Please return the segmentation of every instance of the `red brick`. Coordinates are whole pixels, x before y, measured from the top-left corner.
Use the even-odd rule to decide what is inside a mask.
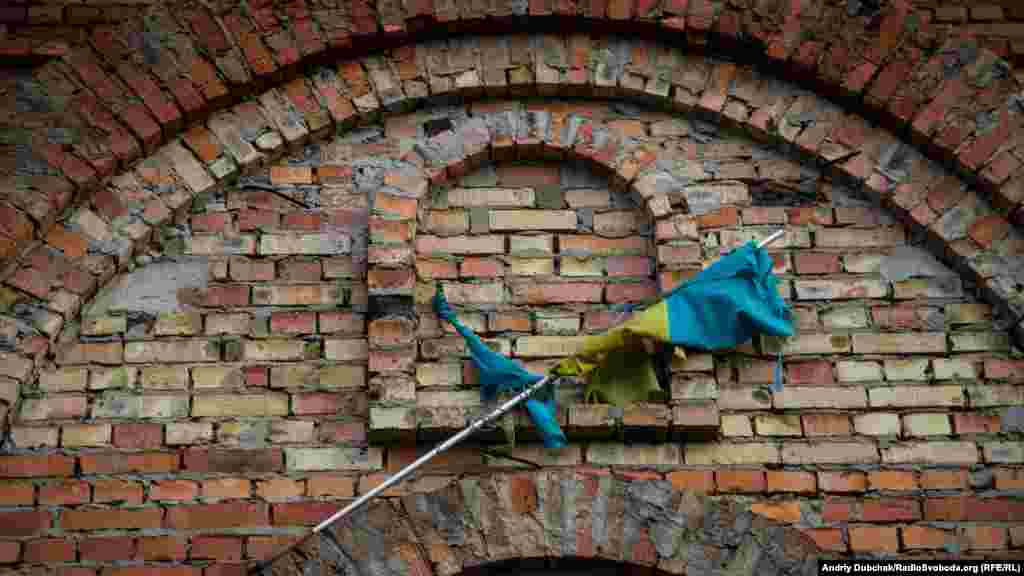
[[[909,521],[921,519],[921,507],[918,501],[910,499],[883,498],[881,499],[867,499],[862,502],[861,519],[870,522],[899,521]]]
[[[374,267],[368,271],[367,278],[367,286],[369,290],[412,290],[415,284],[415,276],[412,270],[400,269],[387,269]]]
[[[739,210],[735,207],[724,207],[709,213],[697,216],[697,223],[699,228],[709,228],[732,227],[739,225]]]
[[[818,472],[818,482],[820,489],[825,492],[848,493],[865,492],[867,489],[867,476],[861,472]]]
[[[1005,468],[995,470],[995,484],[997,490],[1010,490],[1015,491],[1024,490],[1024,469],[1015,468],[1011,469]]]
[[[202,576],[202,569],[197,566],[175,565],[147,565],[145,566],[137,566],[110,568],[104,568],[101,576]]]
[[[974,525],[961,528],[967,540],[969,549],[974,550],[992,550],[1005,549],[1007,546],[1007,531],[1005,527],[996,526]]]
[[[81,481],[68,481],[60,483],[44,485],[39,488],[39,503],[42,505],[52,505],[56,506],[65,505],[83,504],[90,502],[90,487],[88,483]]]
[[[838,254],[805,252],[797,252],[794,256],[794,266],[798,274],[834,274],[842,271]]]
[[[25,505],[30,506],[34,504],[34,498],[35,490],[33,484],[29,482],[0,482],[0,506],[14,506]]]
[[[528,332],[532,331],[532,325],[530,317],[527,313],[509,312],[497,312],[490,315],[488,319],[488,331],[495,332],[513,331],[516,332]]]
[[[251,494],[251,483],[248,479],[238,478],[221,478],[202,481],[201,486],[201,494],[203,498],[235,499],[240,498],[248,498]]]
[[[300,541],[301,537],[291,536],[252,536],[247,539],[246,544],[246,551],[249,558],[255,560],[264,560],[269,559],[274,555],[295,545]]]
[[[225,562],[239,562],[242,557],[242,538],[238,537],[216,536],[201,536],[192,538],[190,555],[191,559],[210,559]]]
[[[317,212],[301,211],[303,212],[293,212],[282,215],[281,228],[296,230],[319,230],[323,224],[322,214]]]
[[[794,524],[801,521],[802,514],[799,502],[794,500],[788,501],[756,502],[752,504],[750,508],[753,513],[787,524]]]
[[[341,476],[331,473],[312,475],[307,480],[308,495],[314,498],[325,497],[338,497],[349,498],[355,495],[356,478],[352,476]],[[250,556],[253,554],[250,549]]]
[[[612,256],[607,259],[606,266],[607,274],[612,277],[650,276],[652,269],[652,263],[651,258],[635,256]]]
[[[257,527],[269,525],[268,510],[266,504],[247,502],[230,502],[190,506],[178,506],[167,509],[166,526],[171,529],[184,530],[204,530],[243,527]]]
[[[503,163],[496,167],[499,185],[506,187],[535,187],[560,184],[560,172],[558,163],[529,164]]]
[[[126,449],[157,449],[163,444],[163,425],[159,424],[129,423],[115,425],[113,429],[113,443],[115,447]]]
[[[821,550],[844,552],[848,549],[844,540],[842,530],[833,528],[820,528],[816,529],[802,529],[802,532],[812,539]]]
[[[922,472],[920,484],[922,489],[929,490],[958,490],[967,488],[968,476],[967,470],[927,470]]]
[[[18,562],[21,552],[21,545],[19,542],[11,541],[0,541],[0,564],[12,564]]]
[[[363,422],[321,422],[317,428],[317,437],[320,442],[331,444],[343,443],[350,445],[365,445],[367,442],[367,425]]]
[[[272,332],[277,333],[310,334],[316,333],[316,314],[313,312],[280,312],[271,315],[270,328]]]
[[[0,512],[0,537],[13,537],[30,536],[43,533],[49,529],[51,524],[51,515],[49,511],[43,510],[28,510],[24,511],[12,511]]]
[[[116,509],[82,508],[74,510],[67,510],[61,513],[59,521],[60,528],[67,531],[111,529],[153,529],[162,527],[162,508],[152,507],[150,508],[129,509],[121,508]]]
[[[46,240],[48,244],[61,251],[67,258],[74,259],[80,258],[87,253],[88,245],[88,240],[80,234],[72,231],[63,226],[55,225],[47,235]]]
[[[76,560],[75,542],[67,539],[44,539],[30,541],[25,543],[23,560],[28,563],[49,563],[72,562]]]
[[[201,125],[194,125],[183,133],[182,137],[187,146],[191,149],[202,162],[209,163],[215,160],[220,156],[221,148],[216,138],[211,132]]]
[[[139,538],[137,542],[137,558],[149,561],[177,561],[184,560],[187,555],[187,541],[184,537],[174,536],[159,536],[157,537],[149,537]]]
[[[812,472],[796,471],[768,471],[766,474],[768,492],[783,492],[814,493],[817,489],[816,477]]]
[[[812,362],[787,363],[786,368],[787,382],[794,385],[829,385],[834,383],[832,364],[827,361],[815,361]]]
[[[29,218],[22,211],[7,205],[0,203],[0,234],[7,236],[15,240],[25,240],[31,237],[34,230],[34,226]]]
[[[791,208],[786,211],[791,225],[801,225],[814,224],[822,226],[833,225],[833,219],[831,210],[825,209],[818,207],[802,207],[798,208]]]
[[[83,474],[164,473],[176,471],[179,467],[179,458],[177,453],[157,452],[149,452],[145,453],[130,453],[88,454],[81,456],[80,462]]]
[[[452,279],[458,277],[458,265],[455,261],[441,260],[418,259],[416,262],[416,270],[418,275],[425,280]]]
[[[339,510],[339,504],[335,502],[322,502],[308,501],[291,503],[274,504],[272,508],[274,526],[304,525],[308,526],[315,525]]]
[[[766,488],[765,472],[757,470],[721,470],[715,472],[716,483],[717,487],[720,492],[763,492]]]
[[[250,287],[245,285],[213,285],[202,291],[201,302],[203,306],[212,307],[224,307],[226,308],[248,306],[250,299]]]
[[[715,491],[714,471],[709,470],[686,470],[672,472],[667,475],[667,480],[678,490],[711,493]]]
[[[918,489],[916,474],[910,471],[888,470],[886,471],[874,471],[869,473],[868,480],[871,490],[877,490],[905,491]]]
[[[112,479],[106,480],[97,480],[93,482],[93,503],[110,503],[141,504],[143,500],[143,488],[142,483],[131,481]]]
[[[238,473],[249,472],[278,472],[283,471],[284,464],[282,451],[278,449],[262,450],[215,450],[189,449],[184,454],[184,468],[189,471],[196,472]]]
[[[252,209],[243,209],[238,212],[238,226],[240,231],[263,230],[274,229],[278,227],[279,215],[272,211]]]
[[[801,416],[805,436],[848,436],[851,432],[851,426],[849,417],[844,414],[810,414]]]
[[[374,198],[374,212],[387,216],[405,219],[415,219],[417,214],[418,202],[415,198],[410,198],[392,195],[393,194],[377,193]]]
[[[656,298],[658,294],[658,288],[656,284],[652,282],[645,282],[641,283],[620,283],[610,284],[606,287],[605,296],[606,301],[610,304],[614,304],[630,302],[642,302],[642,301]]]
[[[231,215],[226,212],[215,212],[191,216],[191,227],[193,232],[200,232],[221,233],[227,230],[231,223]]]
[[[1024,360],[1020,360],[1016,361],[1004,359],[986,359],[984,363],[985,377],[992,379],[1019,379],[1024,378]]]
[[[130,537],[121,537],[117,538],[92,538],[79,541],[79,551],[82,561],[99,562],[105,562],[122,561],[134,559],[136,552],[135,540]]]
[[[742,213],[743,223],[747,225],[782,224],[786,223],[786,209],[781,207],[755,207],[744,209]]]
[[[901,528],[902,541],[905,548],[910,549],[941,549],[951,543],[955,540],[954,534],[951,532],[927,526],[912,525]]]
[[[53,476],[54,477],[64,477],[74,475],[75,459],[72,457],[54,454],[50,455],[0,456],[0,478],[28,478]]]
[[[999,433],[1001,425],[999,415],[991,415],[975,413],[953,413],[955,432],[958,434],[976,434]]]
[[[503,263],[495,259],[487,258],[465,258],[460,267],[460,275],[463,277],[497,277],[504,276],[505,272]]]
[[[932,498],[925,499],[925,519],[939,521],[962,521],[1017,522],[1024,521],[1024,502],[1001,498],[980,498],[969,496],[954,496],[950,497]]]
[[[322,273],[321,262],[314,260],[290,260],[292,259],[279,262],[278,277],[284,280],[297,281],[317,282],[321,280]]]
[[[878,552],[895,553],[899,551],[898,529],[894,527],[858,525],[849,527],[850,549],[855,552]]]
[[[305,494],[305,483],[300,480],[295,480],[288,478],[279,477],[258,481],[256,488],[256,495],[268,501],[284,501],[301,497]]]
[[[196,482],[188,480],[164,480],[151,483],[149,491],[149,499],[156,501],[183,501],[192,500],[198,497],[199,493],[199,488]]]

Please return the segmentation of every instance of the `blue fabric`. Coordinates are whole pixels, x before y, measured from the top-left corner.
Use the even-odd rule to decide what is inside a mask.
[[[471,330],[458,320],[439,286],[433,300],[434,310],[442,320],[448,321],[465,340],[470,351],[472,359],[478,370],[482,396],[485,401],[492,401],[500,392],[517,393],[540,380],[545,376],[529,372],[518,363],[492,350]],[[541,433],[545,447],[550,448],[561,448],[567,444],[567,440],[560,428],[555,417],[556,403],[554,395],[550,387],[546,387],[526,401],[526,408],[534,424]],[[547,392],[547,398],[542,400],[545,396],[543,392]]]
[[[668,314],[670,344],[705,350],[720,350],[734,348],[748,341],[757,333],[786,337],[793,335],[789,308],[778,295],[777,280],[772,272],[772,260],[765,250],[750,243],[731,252],[704,270],[694,278],[673,290],[664,298]],[[492,400],[501,392],[515,393],[540,380],[544,376],[529,372],[518,363],[492,350],[484,344],[476,334],[459,322],[439,287],[432,303],[440,318],[451,323],[467,342],[473,361],[478,366],[482,395],[485,400]],[[545,388],[546,399],[532,398],[527,401],[527,410],[542,436],[546,447],[555,448],[568,444],[555,418],[555,400],[550,388]],[[773,390],[781,385],[780,365],[777,369]]]
[[[731,252],[714,263],[692,279],[676,288],[665,297],[669,315],[669,335],[671,344],[705,350],[720,350],[734,348],[748,341],[757,333],[786,337],[792,336],[793,332],[789,308],[778,294],[777,281],[772,272],[772,260],[766,251],[751,242]]]

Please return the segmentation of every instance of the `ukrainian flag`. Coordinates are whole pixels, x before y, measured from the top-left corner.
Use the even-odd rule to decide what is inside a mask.
[[[605,402],[620,404],[645,400],[648,394],[658,388],[650,356],[641,343],[646,339],[677,347],[713,351],[734,348],[748,341],[757,333],[786,337],[793,335],[790,309],[778,294],[777,279],[772,272],[773,262],[767,251],[751,242],[734,250],[673,290],[658,302],[604,333],[585,338],[579,351],[556,366],[551,373],[561,376],[577,375],[588,379],[587,395]],[[442,318],[451,322],[467,341],[474,361],[479,368],[482,392],[486,400],[503,391],[516,392],[544,377],[528,372],[519,364],[489,349],[470,330],[459,323],[439,290],[434,301],[435,308]],[[526,406],[549,448],[565,445],[565,438],[554,419],[553,398],[546,401],[530,399]]]

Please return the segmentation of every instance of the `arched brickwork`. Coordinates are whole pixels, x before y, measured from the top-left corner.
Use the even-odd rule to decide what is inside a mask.
[[[814,574],[818,558],[828,556],[798,530],[777,524],[738,503],[677,491],[669,482],[657,480],[615,477],[599,470],[579,469],[467,476],[434,491],[373,504],[318,536],[310,536],[256,574],[301,574],[390,573],[424,576],[452,576],[486,564],[512,559],[572,557],[607,560],[660,570],[668,574],[701,574],[721,570],[729,574],[752,575],[771,570],[780,574]]]
[[[1017,320],[1024,304],[1019,276],[1020,240],[1008,221],[960,178],[945,172],[890,134],[814,95],[784,86],[754,69],[693,56],[663,45],[612,38],[524,36],[519,44],[491,46],[482,38],[477,52],[473,39],[417,46],[415,50],[347,62],[335,69],[323,68],[211,116],[205,125],[193,125],[183,137],[159,148],[132,170],[134,177],[122,172],[81,207],[46,233],[46,243],[28,243],[26,255],[11,266],[7,299],[19,300],[23,292],[48,302],[47,330],[60,324],[53,314],[68,316],[121,266],[139,238],[194,195],[211,190],[222,180],[337,127],[349,127],[364,118],[412,105],[428,97],[478,97],[492,93],[514,95],[590,94],[596,96],[643,97],[680,111],[696,111],[802,154],[859,186],[934,238],[936,252],[964,274],[977,278],[988,300]],[[546,124],[466,123],[458,132],[444,131],[424,149],[407,151],[401,160],[417,173],[411,180],[396,176],[399,186],[414,188],[454,178],[485,158],[520,149],[592,160],[645,199],[652,214],[660,219],[668,214],[658,161],[678,165],[677,154],[629,137],[617,137],[583,115],[556,109],[545,116]],[[411,272],[388,272],[388,279],[376,278],[390,267],[383,263],[368,272],[371,295],[385,283],[389,292],[412,294]],[[981,59],[949,72],[964,76],[962,86],[991,82],[992,62]],[[36,228],[22,212],[8,207],[6,229],[13,237],[27,239]],[[12,355],[4,376],[21,380],[32,370],[29,360]],[[71,82],[69,69],[61,76],[66,97],[88,98],[89,92]],[[113,197],[133,193],[131,217],[114,221],[125,207],[112,205]],[[118,161],[111,155],[98,150],[94,167],[112,173]],[[46,348],[46,338],[26,339],[21,350],[29,357]],[[96,170],[51,146],[36,151],[48,150],[92,175]],[[69,194],[48,176],[39,176],[48,190]],[[703,167],[690,165],[686,178],[700,178]],[[35,73],[42,83],[56,69],[44,67]],[[483,63],[494,64],[506,74],[493,77]],[[93,148],[81,140],[72,146],[84,154]],[[47,220],[45,206],[39,205],[39,221]],[[937,111],[950,101],[941,100],[929,107]],[[582,61],[579,43],[590,57]]]
[[[33,362],[50,354],[51,336],[119,270],[123,270],[144,240],[196,195],[210,193],[237,174],[251,172],[310,139],[419,103],[428,94],[476,99],[492,90],[507,97],[587,95],[617,99],[643,94],[678,111],[695,110],[812,159],[839,181],[863,184],[909,223],[932,232],[934,249],[969,278],[977,276],[997,307],[1016,310],[1014,261],[1021,248],[1018,232],[996,211],[988,212],[980,196],[918,153],[897,146],[897,139],[811,94],[781,87],[753,70],[718,61],[705,65],[680,53],[601,37],[587,41],[601,55],[590,68],[569,57],[571,47],[552,37],[527,38],[528,51],[514,52],[504,70],[504,86],[490,86],[481,51],[462,64],[462,41],[413,51],[412,60],[370,59],[332,69],[257,95],[190,128],[182,139],[154,148],[155,154],[122,173],[46,234],[46,245],[33,245],[16,267],[3,297],[29,306],[40,335],[13,339],[21,354],[3,352],[5,385],[34,379]],[[678,192],[678,178],[699,180],[710,167],[670,142],[677,127],[668,123],[659,137],[633,138],[583,105],[578,109],[512,104],[510,109],[481,107],[481,117],[506,118],[493,124],[465,123],[433,137],[420,149],[398,149],[395,167],[382,176],[389,189],[378,195],[372,226],[381,234],[403,226],[429,184],[455,180],[484,159],[536,154],[583,159],[612,173],[620,186],[643,198],[662,239],[692,239],[695,217],[684,212],[685,199]],[[873,442],[803,443],[782,452],[774,442],[726,444],[686,454],[687,465],[800,465],[830,458],[832,448],[842,447],[842,462],[935,463],[941,450],[958,466],[979,463],[983,453],[971,442],[915,442],[907,448],[879,450]],[[402,251],[390,242],[370,243],[370,291],[379,295],[424,296],[401,263]],[[928,506],[928,520],[969,519],[987,522],[1016,521],[1019,508],[999,508],[1006,498],[982,507],[957,496]],[[80,460],[62,454],[4,457],[10,470],[71,476]],[[619,446],[620,450],[596,451],[597,460],[609,465],[647,465],[646,447]],[[906,528],[867,526],[851,531],[854,551],[869,549],[871,538],[884,536],[897,545]],[[624,53],[664,56],[675,65],[670,79],[658,74],[658,67],[610,60]],[[983,454],[987,462],[1018,462],[1020,457],[1013,443],[988,443]],[[844,501],[830,510],[839,517],[868,522],[889,504],[863,511]],[[295,502],[295,513],[305,524],[331,511],[335,504]],[[381,325],[370,328],[371,345],[392,350],[406,346]],[[1013,365],[985,359],[985,375],[1000,381],[1013,380]],[[710,481],[732,491],[747,479],[765,484],[764,470]],[[969,533],[984,545],[985,535],[1017,542],[1019,534],[1002,525]],[[967,433],[991,434],[999,426],[986,416],[977,422],[965,419]],[[1013,385],[994,391],[991,406],[1018,404]],[[845,532],[825,527],[819,536],[846,551]],[[103,169],[111,169],[103,151],[75,143]],[[657,461],[678,465],[682,456],[678,451],[657,452]],[[921,506],[896,502],[891,505],[920,520]],[[370,368],[409,367],[398,354],[375,366]],[[766,512],[792,518],[794,505],[784,502]],[[114,460],[128,467],[152,464],[145,456]],[[968,351],[991,343],[1004,351],[1005,340],[964,342]],[[363,151],[396,152],[370,137]],[[329,177],[351,182],[342,160]],[[41,216],[47,209],[37,196],[27,195]],[[925,549],[947,536],[928,532]],[[268,507],[244,505],[229,511],[266,511]],[[1000,477],[1005,486],[1014,486],[1014,471]],[[798,470],[789,470],[794,482],[808,479]],[[126,161],[134,152],[130,146],[118,150]],[[955,398],[936,401],[964,403],[962,389]],[[958,378],[960,367],[949,365],[947,373]],[[693,474],[694,482],[719,475]],[[769,168],[791,170],[785,162]]]
[[[415,40],[436,21],[457,32],[506,31],[501,22],[544,28],[545,19],[573,15],[580,24],[633,32],[632,24],[671,34],[684,30],[691,45],[715,47],[726,53],[762,54],[764,68],[816,80],[817,91],[848,96],[854,103],[884,112],[878,117],[898,131],[909,130],[915,143],[977,179],[980,189],[998,199],[1003,210],[1014,211],[1021,200],[1019,166],[1012,135],[1018,127],[1016,85],[1007,66],[993,54],[947,32],[933,33],[931,12],[913,12],[908,2],[894,2],[881,12],[851,13],[839,5],[824,7],[789,2],[761,3],[747,11],[702,0],[684,3],[622,3],[487,5],[411,6],[360,4],[351,12],[297,4],[249,10],[238,6],[217,6],[218,18],[197,4],[170,13],[162,6],[148,6],[118,25],[79,33],[79,43],[67,46],[48,38],[40,52],[61,54],[61,61],[49,63],[36,72],[36,80],[18,86],[25,113],[12,120],[14,145],[31,165],[30,157],[43,158],[72,181],[38,174],[19,183],[27,190],[45,189],[45,200],[14,194],[10,200],[33,220],[12,214],[2,252],[9,256],[38,227],[37,237],[44,238],[51,222],[64,207],[73,184],[88,191],[119,162],[126,164],[178,132],[187,121],[204,118],[224,105],[294,75],[302,65],[337,57],[328,47],[347,48],[346,57],[361,56],[366,49],[392,48],[398,62],[416,58]],[[88,23],[95,10],[88,6],[68,8],[68,17]],[[30,50],[32,40],[13,40],[12,53]],[[53,20],[53,11],[25,11],[25,17]],[[511,84],[533,73],[529,61]],[[65,154],[62,147],[76,139],[75,154]],[[478,81],[489,87],[496,77],[493,72]],[[589,43],[583,42],[576,55],[588,55]],[[423,86],[423,93],[437,93],[436,86]],[[498,89],[508,84],[502,72]]]

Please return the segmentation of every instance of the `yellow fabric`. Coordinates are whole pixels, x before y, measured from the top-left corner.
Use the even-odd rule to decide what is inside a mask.
[[[585,376],[594,370],[601,362],[604,356],[613,351],[632,348],[639,337],[645,337],[664,342],[669,341],[669,324],[667,303],[661,301],[634,315],[630,320],[603,333],[586,337],[581,348],[576,355],[563,361],[555,367],[554,373],[563,376]]]

